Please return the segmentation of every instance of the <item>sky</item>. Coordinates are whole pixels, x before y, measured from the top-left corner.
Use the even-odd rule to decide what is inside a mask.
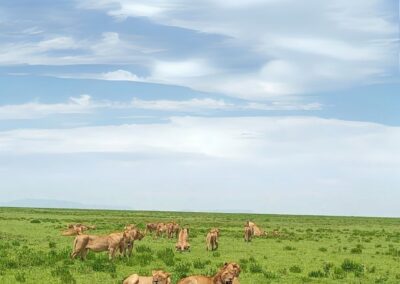
[[[400,146],[399,5],[396,0],[355,0],[351,1],[289,0],[206,0],[200,1],[166,0],[72,0],[64,1],[42,0],[2,0],[0,6],[0,199],[2,205],[22,202],[26,205],[45,204],[80,204],[84,207],[157,210],[379,216],[400,216]]]

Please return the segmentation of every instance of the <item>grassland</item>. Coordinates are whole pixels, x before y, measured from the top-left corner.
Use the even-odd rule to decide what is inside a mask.
[[[160,268],[173,273],[173,284],[181,277],[191,274],[213,274],[224,261],[234,261],[240,263],[242,270],[240,277],[241,283],[390,283],[400,283],[400,219],[388,218],[367,218],[233,214],[158,212],[42,209],[0,208],[0,283],[120,283],[123,278],[132,273],[149,274],[154,269]],[[142,227],[145,223],[172,220],[190,227],[191,252],[179,253],[174,251],[175,240],[157,239],[147,236],[141,242],[136,242],[134,254],[129,260],[120,258],[110,262],[105,253],[90,253],[86,262],[78,260],[73,261],[69,259],[73,238],[61,236],[60,232],[69,223],[79,222],[96,225],[97,229],[90,233],[105,234],[121,230],[125,224],[134,223]],[[250,243],[244,243],[242,230],[244,222],[250,218],[267,231],[278,230],[282,232],[282,236],[255,239]],[[211,226],[221,228],[220,246],[217,252],[206,252],[205,247],[205,234]]]

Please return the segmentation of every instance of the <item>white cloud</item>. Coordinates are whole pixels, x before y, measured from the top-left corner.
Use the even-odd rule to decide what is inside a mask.
[[[103,72],[100,76],[92,75],[86,75],[90,78],[97,79],[101,79],[115,81],[136,81],[140,82],[141,81],[145,81],[145,80],[132,73],[128,71],[122,70],[115,70],[117,71],[112,71],[104,73]]]
[[[331,2],[311,0],[306,3],[292,0],[282,1],[193,1],[189,3],[180,0],[168,1],[137,1],[132,6],[128,0],[105,0],[98,3],[91,1],[79,1],[80,7],[106,10],[108,14],[119,18],[134,17],[147,17],[158,24],[176,26],[205,33],[215,33],[229,37],[228,43],[246,47],[248,53],[258,53],[263,66],[258,70],[230,70],[220,66],[214,67],[207,53],[202,54],[201,66],[194,64],[200,58],[187,58],[169,62],[165,67],[162,59],[156,57],[151,65],[153,72],[151,76],[152,81],[163,81],[167,83],[187,86],[200,91],[220,92],[237,97],[259,99],[277,96],[299,94],[344,87],[382,80],[397,65],[398,39],[396,16],[387,2],[372,0],[340,1]],[[285,70],[269,67],[276,62],[285,63]],[[191,75],[192,70],[198,70],[194,79]],[[187,68],[191,70],[187,73],[179,71]],[[168,72],[174,73],[168,77]]]
[[[23,104],[13,105],[0,105],[0,120],[21,119],[28,119],[39,118],[55,114],[67,114],[88,113],[91,109],[91,103],[89,95],[82,95],[79,97],[71,97],[67,103],[62,103],[48,104],[36,102],[31,102]]]
[[[400,141],[400,128],[370,123],[323,119],[312,117],[279,117],[269,118],[265,117],[213,118],[173,117],[169,123],[158,124],[109,126],[68,129],[24,129],[0,132],[3,152],[28,153],[71,153],[94,152],[112,152],[135,153],[143,151],[149,153],[163,151],[170,152],[200,154],[217,157],[252,159],[256,158],[255,162],[259,161],[270,162],[280,158],[294,161],[307,163],[313,160],[340,161],[362,165],[361,161],[373,163],[371,165],[382,163],[389,165],[395,165],[400,164],[400,151],[397,146]],[[39,143],[42,147],[32,147],[31,143]],[[380,147],[375,146],[380,141]]]
[[[76,198],[83,200],[90,198],[92,203],[120,205],[126,208],[170,210],[236,210],[275,213],[313,214],[380,215],[398,216],[400,212],[396,202],[400,196],[397,188],[400,180],[397,174],[400,163],[400,128],[370,123],[299,117],[207,118],[179,117],[164,123],[94,127],[83,127],[71,129],[24,129],[0,132],[0,161],[4,166],[0,172],[3,186],[2,199],[19,198],[55,198],[69,200]],[[88,188],[95,188],[101,194],[95,195]],[[141,200],[141,205],[132,204],[132,200]],[[216,197],[210,200],[210,194]]]
[[[79,97],[70,97],[68,102],[62,103],[48,103],[30,102],[22,104],[10,105],[0,105],[0,120],[34,119],[57,114],[67,114],[90,113],[99,109],[138,109],[153,110],[169,112],[181,112],[190,113],[205,112],[211,110],[223,110],[227,111],[240,110],[318,110],[323,107],[318,103],[284,102],[273,102],[269,103],[249,102],[238,103],[228,102],[222,99],[204,98],[196,98],[185,100],[143,100],[138,98],[134,98],[129,102],[107,101],[103,100],[95,101],[88,95],[86,94]],[[117,77],[111,76],[106,80],[124,80],[127,76],[127,74],[118,71]],[[128,75],[130,81],[132,76]],[[120,77],[121,73],[123,77]]]
[[[218,109],[222,110],[239,108],[236,106],[232,103],[228,103],[223,100],[217,100],[209,98],[184,100],[180,101],[174,100],[143,100],[135,98],[132,101],[131,105],[133,108],[146,109],[166,111],[179,111],[192,112],[198,110],[203,110]]]

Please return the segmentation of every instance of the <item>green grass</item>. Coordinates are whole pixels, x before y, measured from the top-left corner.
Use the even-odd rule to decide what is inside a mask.
[[[242,284],[273,283],[400,283],[400,219],[390,218],[369,218],[301,216],[198,213],[80,210],[0,208],[0,283],[121,283],[124,278],[133,273],[148,275],[155,269],[163,269],[173,274],[173,284],[182,276],[194,274],[212,275],[225,261],[234,261],[240,263],[242,270],[240,280]],[[69,256],[74,238],[61,236],[60,232],[70,223],[78,222],[97,225],[97,229],[89,232],[96,234],[106,234],[117,231],[121,231],[126,224],[134,223],[143,228],[147,222],[167,222],[173,220],[190,228],[191,252],[177,253],[174,248],[175,240],[157,239],[147,236],[141,242],[136,242],[133,256],[129,259],[118,258],[111,262],[105,253],[89,253],[87,261],[70,260]],[[267,231],[278,230],[283,234],[276,237],[256,238],[250,243],[243,242],[243,223],[249,219],[254,221]],[[206,252],[205,235],[211,227],[219,227],[221,231],[218,250],[214,252]]]

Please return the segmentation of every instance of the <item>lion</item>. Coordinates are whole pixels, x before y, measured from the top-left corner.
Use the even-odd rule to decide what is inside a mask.
[[[167,229],[167,234],[168,238],[172,238],[176,237],[177,239],[179,232],[180,227],[176,222],[166,223]]]
[[[118,248],[121,252],[121,247],[124,254],[126,251],[125,247],[129,242],[133,242],[134,234],[131,229],[126,231],[117,233],[113,233],[106,236],[86,235],[85,234],[77,235],[74,241],[73,246],[73,250],[70,256],[73,259],[80,255],[81,259],[84,261],[89,250],[96,252],[108,251],[109,257],[110,260],[114,258]]]
[[[167,225],[163,223],[159,223],[157,224],[156,233],[156,237],[161,237],[165,234],[167,234]]]
[[[147,224],[146,225],[146,234],[149,233],[151,233],[156,232],[158,223],[149,223]]]
[[[131,236],[123,240],[125,241],[120,244],[120,253],[125,256],[130,257],[132,254],[133,247],[134,245],[134,241],[137,240],[139,241],[143,239],[144,235],[144,234],[137,229],[135,228],[136,229],[132,229],[124,230]]]
[[[264,236],[266,235],[264,231],[257,226],[254,222],[248,221],[247,221],[245,225],[246,226],[248,226],[252,228],[253,232],[253,236],[257,237]]]
[[[189,229],[185,228],[182,228],[179,233],[178,240],[178,241],[175,246],[177,250],[183,252],[181,251],[190,250],[190,245],[188,242]]]
[[[161,270],[157,270],[152,272],[152,276],[146,277],[148,276],[140,276],[136,274],[134,274],[130,276],[123,281],[123,284],[171,284],[170,273],[165,272]]]
[[[70,224],[67,226],[67,230],[63,231],[61,234],[64,236],[73,236],[83,234],[83,232],[90,229],[94,229],[96,228],[95,226],[91,226],[78,223],[74,224]]]
[[[134,224],[129,224],[125,226],[124,229],[125,230],[130,230],[137,229],[136,225]]]
[[[201,276],[192,276],[182,279],[177,283],[180,284],[239,284],[239,280],[236,278],[239,276],[240,272],[240,267],[238,264],[234,263],[225,263],[225,264],[213,277]]]
[[[215,228],[210,230],[206,237],[206,249],[210,251],[213,251],[217,249],[218,247],[218,241],[219,233],[219,229],[218,229]]]
[[[253,234],[254,236],[254,231],[252,227],[248,226],[245,226],[244,229],[244,241],[247,242],[251,242],[252,238]]]

